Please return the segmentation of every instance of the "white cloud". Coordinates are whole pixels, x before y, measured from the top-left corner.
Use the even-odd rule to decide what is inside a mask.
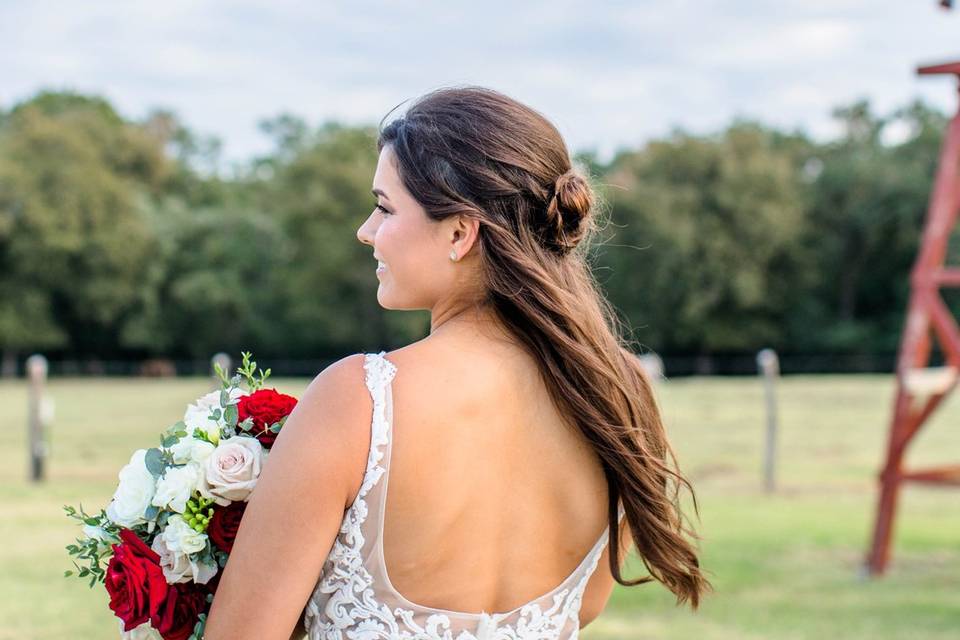
[[[816,19],[779,25],[763,24],[748,28],[741,27],[724,34],[718,43],[709,41],[700,46],[700,54],[714,67],[736,66],[741,68],[771,70],[800,67],[831,60],[836,56],[851,51],[857,44],[858,28],[853,24],[839,20]]]
[[[630,2],[563,0],[548,3],[493,1],[459,7],[436,1],[408,4],[366,1],[351,3],[246,0],[76,3],[19,1],[0,3],[0,105],[7,107],[45,87],[72,88],[104,94],[126,115],[140,118],[152,107],[171,108],[199,133],[220,135],[228,158],[241,159],[266,149],[268,141],[257,132],[256,122],[286,110],[316,123],[329,118],[374,124],[397,103],[442,85],[472,83],[493,87],[523,100],[555,121],[573,150],[592,146],[605,154],[622,145],[635,145],[678,126],[700,134],[719,128],[737,114],[785,127],[803,127],[819,138],[835,134],[829,108],[867,96],[881,113],[920,96],[946,110],[955,109],[955,83],[948,79],[918,79],[916,64],[955,59],[960,8],[949,14],[937,8],[935,0],[908,4],[899,0],[787,0],[783,2],[692,0]]]

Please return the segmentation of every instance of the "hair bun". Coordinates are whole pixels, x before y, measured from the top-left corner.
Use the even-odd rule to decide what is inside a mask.
[[[572,167],[556,179],[546,211],[547,231],[545,240],[552,249],[563,254],[575,247],[583,237],[587,225],[584,223],[591,213],[594,201],[593,191],[590,184]]]

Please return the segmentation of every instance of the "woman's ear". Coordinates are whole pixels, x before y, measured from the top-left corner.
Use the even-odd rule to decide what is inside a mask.
[[[461,258],[465,256],[472,248],[475,244],[479,246],[478,241],[480,223],[478,218],[463,213],[452,216],[452,228],[450,232],[451,248],[456,251],[457,255]]]

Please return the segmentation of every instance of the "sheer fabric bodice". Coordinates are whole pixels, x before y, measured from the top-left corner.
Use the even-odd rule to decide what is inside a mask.
[[[382,352],[364,354],[365,381],[373,400],[371,442],[365,474],[355,501],[345,513],[339,532],[324,564],[320,578],[307,604],[304,621],[310,640],[541,640],[574,639],[578,637],[580,607],[586,583],[596,567],[608,538],[609,525],[572,574],[551,591],[508,612],[468,613],[422,606],[405,599],[392,585],[386,571],[382,543],[384,512],[392,445],[392,380],[397,368]],[[625,512],[620,504],[619,516],[621,520]]]

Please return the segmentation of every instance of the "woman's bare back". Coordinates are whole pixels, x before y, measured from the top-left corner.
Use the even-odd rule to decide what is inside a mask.
[[[607,526],[607,486],[598,457],[577,429],[566,422],[551,401],[534,360],[518,346],[501,340],[451,331],[429,337],[386,355],[401,371],[393,380],[393,449],[384,520],[383,549],[391,585],[408,600],[427,607],[465,612],[508,611],[553,589],[575,569]],[[601,613],[613,587],[606,547],[584,593],[580,619],[583,626]]]

